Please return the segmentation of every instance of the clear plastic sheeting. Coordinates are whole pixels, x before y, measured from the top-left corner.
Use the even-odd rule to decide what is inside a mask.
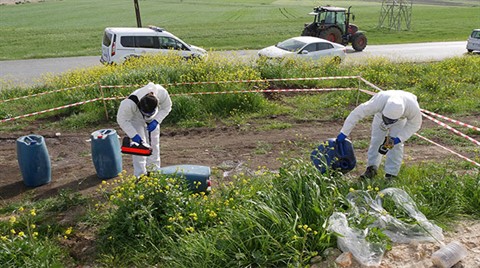
[[[355,259],[361,264],[365,266],[379,266],[383,257],[386,248],[383,245],[375,243],[371,243],[366,240],[366,236],[367,232],[356,228],[350,228],[345,214],[344,213],[334,212],[329,219],[329,223],[328,230],[337,233],[337,247],[343,252],[351,252]]]
[[[375,219],[369,228],[377,227],[394,242],[399,243],[428,242],[441,242],[444,238],[441,228],[431,222],[417,209],[416,205],[409,195],[403,190],[396,188],[388,188],[378,192],[374,200],[367,191],[355,191],[348,194],[346,198],[350,204],[350,208],[349,217],[372,217]],[[347,214],[336,212],[329,218],[329,223],[328,230],[332,231],[338,234],[337,241],[338,247],[345,252],[350,251],[357,261],[363,265],[368,266],[379,266],[385,250],[385,246],[379,243],[369,243],[366,238],[368,234],[368,228],[364,230],[348,227]],[[410,223],[398,219],[391,215],[382,205],[387,198],[395,203],[396,209],[403,211],[408,215]]]

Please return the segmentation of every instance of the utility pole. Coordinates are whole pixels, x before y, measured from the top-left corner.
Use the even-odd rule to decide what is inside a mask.
[[[137,23],[137,27],[141,28],[142,26],[140,12],[138,1],[139,0],[134,0],[134,4],[136,16]]]

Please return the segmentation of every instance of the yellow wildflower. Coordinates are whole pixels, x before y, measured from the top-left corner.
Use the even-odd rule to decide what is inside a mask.
[[[65,234],[68,235],[70,235],[72,232],[73,228],[71,227],[69,227],[69,229],[68,227],[66,231],[65,229]]]

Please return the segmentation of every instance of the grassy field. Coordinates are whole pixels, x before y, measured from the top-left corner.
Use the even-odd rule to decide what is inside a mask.
[[[264,1],[244,0],[235,2],[218,0],[197,0],[183,1],[145,0],[139,2],[143,26],[154,25],[163,27],[188,42],[209,49],[220,50],[243,49],[258,49],[295,35],[300,35],[304,24],[313,20],[309,13],[313,7],[319,5],[319,1],[300,1],[296,0]],[[0,5],[0,60],[95,55],[99,55],[102,36],[104,27],[127,26],[136,27],[136,22],[133,1],[96,0],[66,0],[62,1],[46,0],[42,2],[17,5]],[[414,4],[412,14],[412,26],[410,31],[392,31],[377,28],[381,7],[381,2],[347,1],[324,1],[322,5],[329,4],[344,7],[352,6],[352,11],[356,17],[355,23],[367,33],[369,44],[378,44],[439,41],[456,41],[465,40],[473,28],[477,28],[480,23],[480,5],[478,1],[466,0],[458,0],[447,6],[436,5]]]

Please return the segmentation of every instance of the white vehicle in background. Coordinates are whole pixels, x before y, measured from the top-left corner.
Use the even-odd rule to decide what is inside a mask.
[[[480,29],[474,29],[469,37],[467,41],[467,47],[466,47],[468,52],[479,51],[480,51]]]
[[[292,57],[305,59],[316,60],[327,57],[336,58],[342,60],[346,57],[346,47],[340,44],[331,42],[327,40],[315,37],[307,36],[300,36],[298,37],[294,37],[278,43],[277,45],[266,47],[258,52],[258,57],[277,58]]]
[[[133,57],[139,57],[151,53],[170,53],[175,52],[186,58],[204,57],[207,53],[206,50],[202,48],[188,44],[179,38],[172,34],[162,28],[151,26],[148,28],[136,28],[132,27],[106,28],[104,32],[102,46],[102,55],[100,60],[103,64],[122,63],[127,59]]]

